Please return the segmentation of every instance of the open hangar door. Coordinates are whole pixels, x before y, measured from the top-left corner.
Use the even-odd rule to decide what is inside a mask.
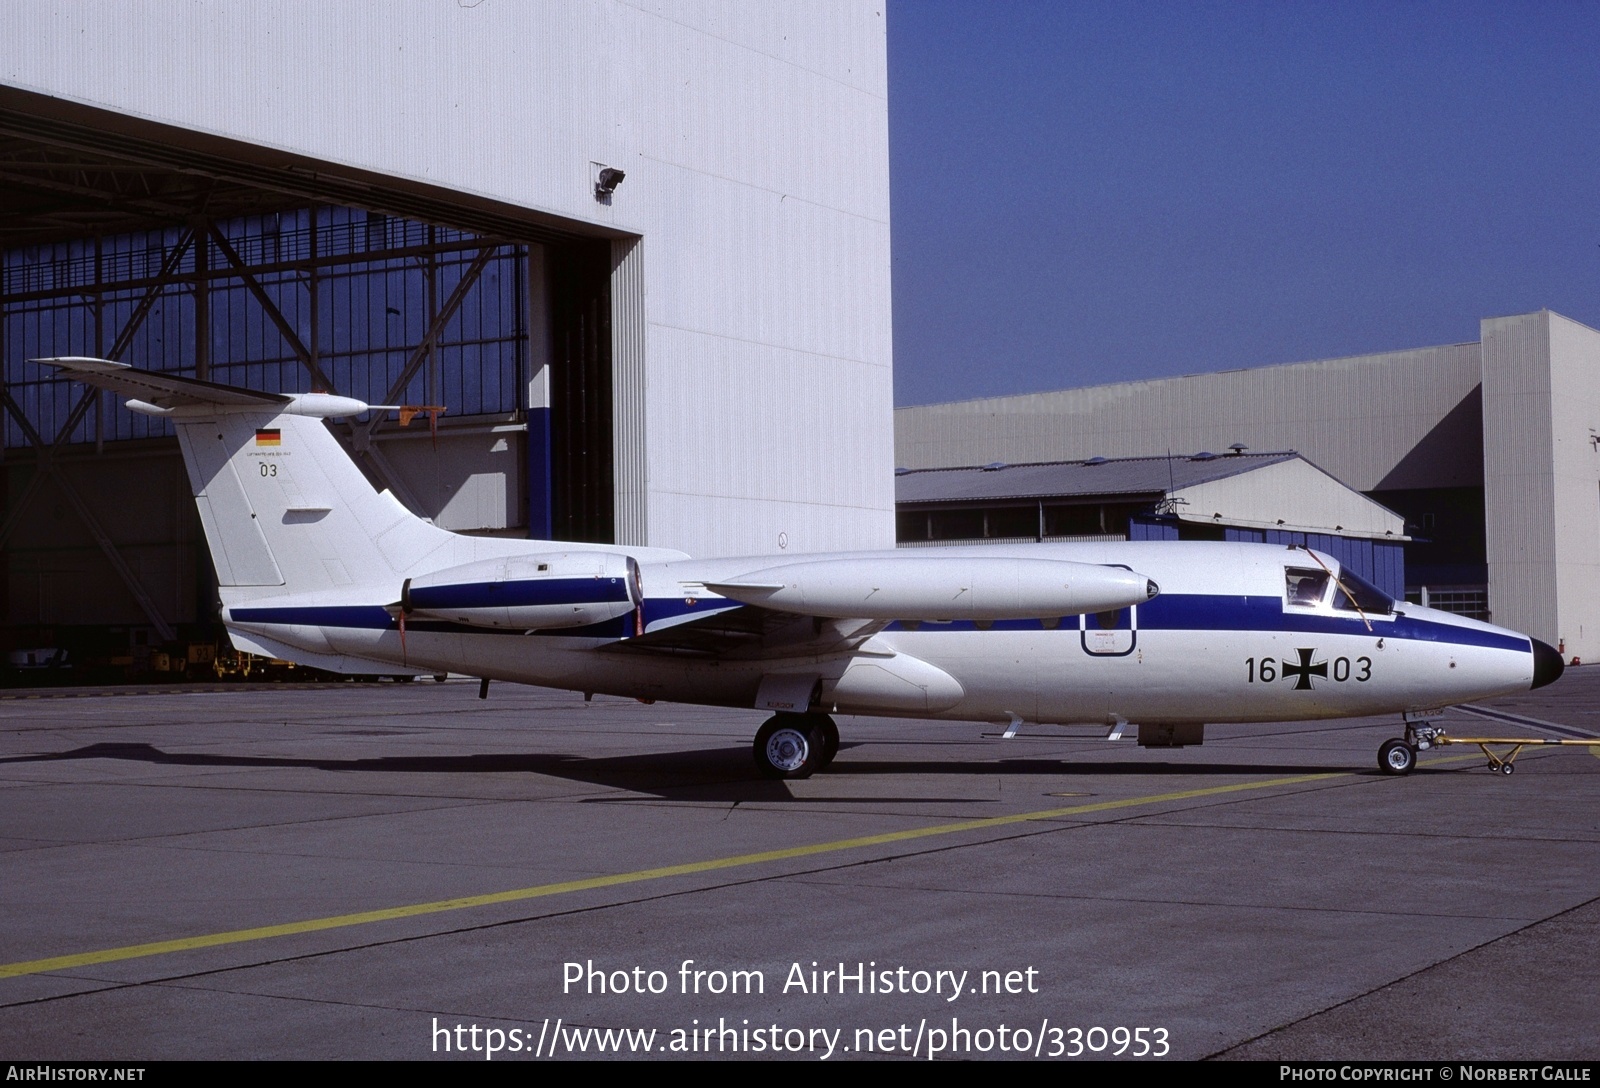
[[[27,358],[84,354],[270,392],[329,390],[375,403],[444,405],[435,433],[425,417],[402,430],[389,412],[337,423],[333,428],[377,486],[388,488],[413,511],[457,531],[609,542],[617,537],[613,281],[632,244],[515,208],[0,88],[0,435],[0,607],[3,649],[66,648],[69,661],[143,669],[166,646],[215,638],[213,574],[170,423],[126,412],[114,399],[49,376]]]

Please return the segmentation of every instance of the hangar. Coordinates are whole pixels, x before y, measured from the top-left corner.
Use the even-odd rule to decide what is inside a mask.
[[[28,357],[84,354],[267,391],[326,389],[377,403],[443,407],[433,426],[376,413],[336,429],[373,481],[419,513],[457,531],[676,547],[700,555],[886,546],[893,538],[890,305],[885,33],[881,7],[847,0],[824,5],[658,8],[601,0],[545,5],[431,3],[302,8],[208,0],[133,9],[84,1],[0,12],[0,358],[4,365],[0,535],[6,638],[13,647],[94,630],[136,643],[169,639],[212,618],[213,578],[170,426],[39,372]]]
[[[897,469],[897,538],[900,547],[1036,541],[1159,540],[1215,540],[1311,547],[1336,556],[1343,565],[1397,598],[1404,592],[1404,522],[1400,516],[1339,482],[1294,452],[1252,453],[1238,446],[1223,456],[1206,451],[1190,456],[1109,458],[1013,465],[997,462],[974,468]]]
[[[907,469],[1223,450],[1237,443],[1255,449],[1294,449],[1348,486],[1405,518],[1407,594],[1526,632],[1586,661],[1600,657],[1600,333],[1551,311],[1482,319],[1480,341],[1319,361],[898,409],[895,428],[896,462]]]

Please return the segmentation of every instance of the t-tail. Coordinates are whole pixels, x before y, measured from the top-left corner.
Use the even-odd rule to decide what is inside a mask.
[[[169,419],[174,425],[216,572],[224,621],[237,648],[338,671],[372,673],[373,662],[350,658],[318,643],[314,619],[318,609],[397,605],[413,577],[470,564],[503,561],[571,546],[532,541],[466,537],[438,528],[405,508],[390,492],[375,489],[323,422],[399,406],[372,406],[353,398],[321,393],[272,394],[143,370],[105,360],[72,357],[36,360],[85,383],[123,395],[130,410]],[[271,603],[278,615],[291,608],[309,617],[290,647],[243,618]],[[587,556],[623,551],[610,545],[582,545]]]
[[[35,360],[58,368],[75,379],[125,396],[130,411],[167,418],[173,423],[211,553],[224,606],[233,606],[268,596],[338,594],[355,587],[376,589],[396,586],[418,559],[462,539],[413,515],[387,491],[376,491],[324,425],[324,419],[348,417],[377,409],[353,398],[324,394],[270,394],[136,369],[123,364],[97,359],[61,358]]]

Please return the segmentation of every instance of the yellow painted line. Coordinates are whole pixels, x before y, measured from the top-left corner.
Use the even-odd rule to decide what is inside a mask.
[[[1037,821],[1350,777],[1352,772],[1330,772],[1218,786],[951,823],[581,879],[512,890],[373,910],[0,965],[0,979],[198,949],[467,909],[734,868]]]

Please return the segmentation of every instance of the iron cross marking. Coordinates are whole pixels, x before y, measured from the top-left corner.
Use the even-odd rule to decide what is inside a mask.
[[[1285,679],[1292,675],[1297,677],[1296,690],[1311,690],[1313,686],[1311,680],[1312,675],[1328,679],[1328,665],[1326,661],[1312,664],[1314,649],[1306,648],[1298,648],[1299,664],[1292,664],[1286,661],[1281,661],[1281,674]]]

